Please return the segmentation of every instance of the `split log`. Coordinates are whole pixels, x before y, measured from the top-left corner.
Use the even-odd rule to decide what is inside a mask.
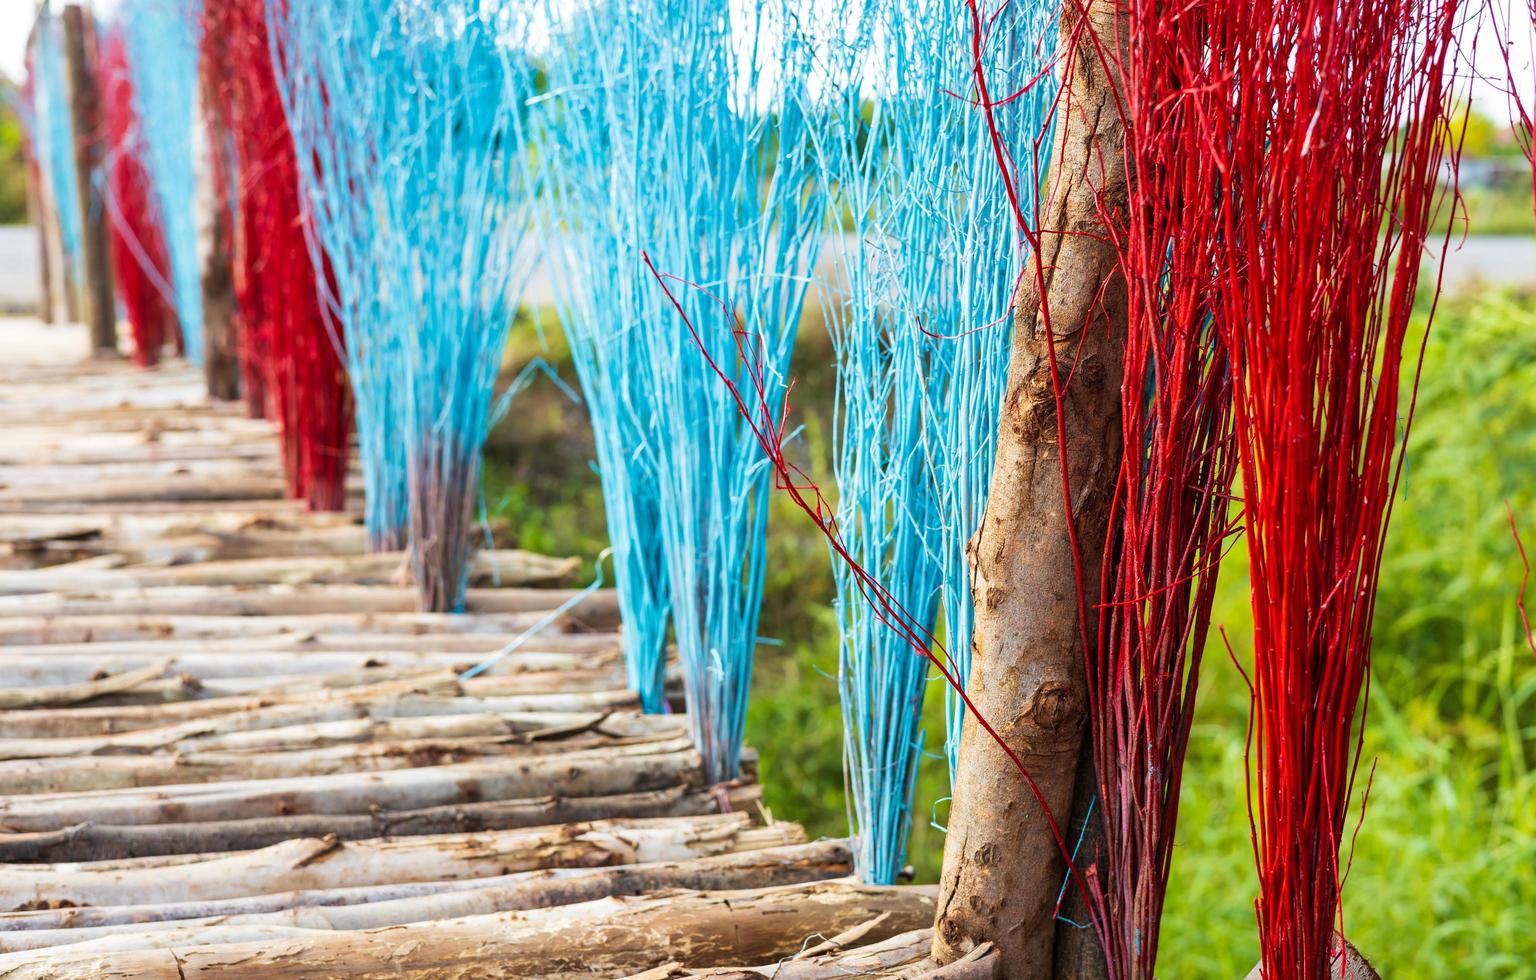
[[[91,594],[88,586],[76,587],[59,580],[69,591],[0,596],[0,617],[36,617],[73,618],[141,616],[190,617],[297,617],[322,616],[346,609],[346,615],[416,613],[415,588],[349,585],[191,586],[132,589]],[[465,598],[465,614],[544,614],[577,597],[576,591],[558,589],[492,588],[467,590]],[[585,597],[567,615],[598,628],[612,629],[618,625],[617,597],[613,590],[602,590]]]
[[[550,868],[491,877],[268,894],[253,897],[139,907],[190,913],[172,917],[50,929],[0,932],[0,953],[49,948],[90,941],[107,936],[176,930],[197,942],[199,930],[214,925],[247,927],[288,926],[313,929],[358,930],[482,914],[553,907],[664,890],[740,890],[798,884],[845,876],[851,871],[851,855],[845,841],[823,841],[738,851],[683,860],[600,868]],[[124,909],[80,909],[60,912],[119,914]]]
[[[695,791],[681,786],[644,792],[590,797],[553,797],[474,803],[400,811],[377,809],[366,813],[282,816],[205,822],[144,825],[82,824],[56,831],[0,835],[0,862],[45,863],[259,849],[295,838],[332,836],[345,840],[514,829],[585,821],[689,816],[751,810],[761,799],[761,787],[738,784]],[[70,913],[85,915],[85,910],[63,910],[0,914],[0,929],[57,927],[72,921],[39,918]]]
[[[565,756],[547,760],[482,761],[390,771],[158,787],[148,790],[45,794],[0,799],[0,826],[16,832],[49,831],[91,821],[123,825],[232,820],[261,816],[366,813],[375,808],[418,809],[490,800],[561,794],[584,796],[611,795],[680,786],[695,788],[703,785],[702,759],[694,751],[616,760],[599,753],[582,762]]]
[[[608,866],[669,861],[804,842],[804,832],[798,825],[782,823],[756,828],[744,813],[713,816],[571,824],[521,830],[344,842],[332,837],[290,840],[264,849],[178,864],[168,873],[164,866],[86,869],[70,866],[6,866],[0,885],[0,907],[14,908],[31,902],[96,906],[207,901],[300,890],[483,878],[543,868]]]
[[[0,595],[21,595],[63,591],[71,594],[124,592],[128,590],[190,586],[311,585],[382,586],[394,585],[404,564],[403,552],[386,553],[307,557],[270,557],[173,565],[169,567],[129,567],[87,575],[56,566],[40,569],[0,573]],[[504,589],[566,581],[581,563],[575,558],[555,558],[519,550],[479,551],[473,557],[469,575],[471,586]],[[565,599],[561,597],[545,604],[524,606],[519,608],[553,608]],[[216,610],[206,607],[197,611],[209,615]],[[346,606],[355,611],[365,611],[358,607]]]
[[[96,940],[97,946],[7,955],[2,963],[10,980],[112,976],[117,980],[187,980],[216,976],[223,980],[332,977],[428,979],[450,975],[483,978],[544,978],[548,980],[627,975],[674,959],[699,967],[774,960],[797,953],[808,937],[846,930],[884,912],[892,913],[872,942],[917,928],[933,916],[934,888],[864,886],[843,882],[820,883],[732,892],[683,892],[657,897],[620,897],[536,911],[502,913],[356,932],[311,931],[291,939],[257,943],[111,951],[111,940]],[[138,947],[153,941],[152,936],[127,938]]]
[[[242,615],[208,616],[103,615],[66,618],[49,616],[0,618],[0,646],[57,643],[73,644],[156,639],[209,639],[265,635],[331,633],[393,633],[407,635],[426,633],[494,634],[516,636],[538,625],[546,618],[547,612],[466,615],[447,613],[341,613],[306,615]],[[571,628],[575,621],[563,618],[545,629],[541,635]]]
[[[0,794],[12,796],[85,792],[219,783],[411,769],[471,762],[528,760],[531,779],[538,766],[561,767],[584,763],[595,750],[608,760],[688,751],[692,743],[684,733],[670,737],[597,746],[588,751],[572,748],[557,754],[527,752],[522,744],[507,741],[505,736],[420,739],[275,752],[178,752],[174,755],[142,756],[85,756],[61,759],[29,759],[0,762]]]

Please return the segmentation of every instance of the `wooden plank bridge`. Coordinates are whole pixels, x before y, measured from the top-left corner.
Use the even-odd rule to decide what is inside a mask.
[[[205,400],[200,377],[183,366],[140,372],[125,364],[57,356],[0,365],[0,958],[0,978],[383,977],[955,977],[991,976],[985,953],[943,969],[926,960],[935,891],[921,887],[872,888],[850,879],[846,841],[808,841],[798,825],[765,817],[751,754],[741,782],[707,786],[681,714],[645,716],[625,689],[614,595],[596,591],[482,675],[464,681],[462,671],[535,626],[572,596],[574,562],[505,549],[480,553],[465,614],[417,614],[399,555],[370,555],[356,514],[309,514],[287,499],[272,427]]]

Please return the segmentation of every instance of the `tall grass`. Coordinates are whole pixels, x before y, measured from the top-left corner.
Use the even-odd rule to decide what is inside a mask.
[[[1377,611],[1375,660],[1360,784],[1375,770],[1345,892],[1346,931],[1387,977],[1536,980],[1536,658],[1526,647],[1513,603],[1522,571],[1504,511],[1507,498],[1536,546],[1536,296],[1473,294],[1446,301],[1428,344],[1403,493],[1393,519]],[[771,514],[768,576],[761,632],[775,641],[761,648],[746,737],[761,753],[767,803],[779,817],[804,823],[812,835],[845,833],[831,578],[824,545],[799,515],[780,503]],[[1259,957],[1252,901],[1256,891],[1242,772],[1249,697],[1236,670],[1218,647],[1207,657],[1187,770],[1158,974],[1172,978],[1241,978]],[[539,444],[505,448],[488,472],[488,498],[527,547],[589,555],[601,547],[602,522],[595,478],[582,464],[580,425],[551,422]],[[812,473],[824,473],[831,392],[828,350],[814,324],[806,324],[797,356],[796,419],[806,424],[798,445]],[[922,763],[909,854],[918,881],[936,881],[943,837],[924,817],[947,815],[944,760],[937,754]],[[1215,614],[1241,664],[1251,658],[1246,556],[1239,547],[1224,567]],[[930,745],[942,745],[942,682],[930,682],[924,721]],[[528,411],[571,420],[552,395],[548,406]]]

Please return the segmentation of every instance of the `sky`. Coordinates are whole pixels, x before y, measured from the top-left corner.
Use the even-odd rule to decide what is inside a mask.
[[[19,81],[23,73],[25,43],[38,5],[38,0],[0,0],[0,71]],[[1523,75],[1523,91],[1536,94],[1536,55],[1532,49],[1534,30],[1516,33],[1515,59],[1518,74]],[[1492,32],[1484,31],[1477,37],[1475,61],[1478,73],[1502,78],[1504,68],[1497,44],[1492,37]],[[1495,119],[1508,118],[1504,98],[1485,84],[1479,87],[1474,96],[1481,109]],[[87,0],[87,4],[100,16],[110,16],[121,0]],[[1500,8],[1520,10],[1524,0],[1492,0],[1493,5]],[[1470,29],[1462,33],[1465,41],[1471,42]]]

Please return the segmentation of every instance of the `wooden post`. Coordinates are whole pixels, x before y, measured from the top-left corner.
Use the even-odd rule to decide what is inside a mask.
[[[50,218],[45,204],[40,172],[34,158],[30,153],[27,165],[26,201],[28,222],[37,235],[40,292],[38,302],[38,316],[43,322],[50,323],[56,322],[55,313],[53,272],[48,237],[48,225]]]
[[[1120,0],[1086,0],[1063,9],[1061,36],[1075,47],[1068,58],[1042,217],[1040,253],[1027,268],[1018,299],[1015,331],[986,521],[971,544],[976,618],[969,696],[1029,771],[1064,839],[1070,833],[1076,778],[1087,714],[1083,636],[1097,628],[1080,620],[1078,582],[1090,617],[1095,606],[1107,525],[1120,459],[1119,411],[1126,312],[1115,249],[1105,232],[1101,209],[1125,204],[1124,133],[1113,67],[1102,60],[1123,49]],[[935,958],[950,963],[986,942],[996,944],[1004,977],[1050,980],[1055,968],[1055,909],[1066,869],[1057,839],[1027,782],[987,732],[968,717],[959,758],[934,937]],[[1071,370],[1071,385],[1058,406],[1051,363],[1053,353],[1063,382]],[[1063,454],[1070,488],[1078,567],[1063,490]]]
[[[215,400],[232,401],[240,398],[239,326],[236,314],[231,249],[228,189],[221,185],[231,172],[232,162],[222,157],[229,137],[223,119],[210,100],[205,75],[200,97],[196,143],[198,155],[199,238],[202,273],[201,279],[204,319],[204,373],[209,396]]]
[[[78,191],[83,225],[82,248],[85,279],[82,292],[82,311],[90,329],[92,351],[94,356],[117,356],[117,324],[114,283],[110,262],[105,210],[94,180],[104,157],[101,141],[101,96],[96,69],[96,49],[95,26],[78,3],[64,7],[62,18],[74,133]]]

